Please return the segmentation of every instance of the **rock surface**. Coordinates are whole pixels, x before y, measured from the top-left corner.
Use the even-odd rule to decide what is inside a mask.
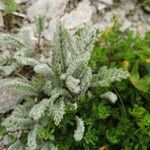
[[[98,3],[97,6],[98,4],[98,11],[100,11],[104,10],[107,6],[106,5],[102,3]]]
[[[142,10],[141,5],[137,0],[122,0],[118,1],[112,0],[54,0],[36,0],[38,1],[33,1],[33,3],[27,10],[27,15],[29,19],[29,20],[33,22],[34,16],[38,13],[43,13],[46,17],[46,28],[44,32],[44,36],[48,39],[52,38],[54,33],[57,20],[61,20],[67,27],[69,29],[72,31],[79,27],[82,27],[84,24],[91,23],[96,27],[100,28],[102,30],[108,26],[109,26],[112,20],[113,15],[115,14],[120,17],[118,17],[118,18],[122,24],[120,31],[123,32],[129,28],[131,28],[133,31],[138,32],[143,35],[148,30],[150,30],[149,24],[150,22],[150,14],[147,14]]]
[[[0,141],[0,150],[5,150],[4,147],[3,143]]]
[[[90,5],[90,1],[88,0],[84,0],[83,2],[79,3],[77,8],[70,13],[66,13],[61,19],[61,20],[65,25],[67,28],[72,30],[82,26],[82,25],[87,23],[91,23],[91,18],[93,13],[93,9],[95,9]]]
[[[52,16],[50,17],[52,18],[48,23],[48,28],[44,33],[46,34],[44,34],[47,39],[52,39],[53,35],[54,34],[56,25],[58,20],[60,20],[64,23],[66,27],[72,31],[75,31],[76,28],[81,27],[85,24],[88,23],[92,23],[91,19],[94,9],[94,7],[90,5],[90,1],[89,0],[85,0],[81,2],[80,2],[77,7],[77,8],[72,11],[69,13],[66,12],[64,16],[62,12],[55,14]],[[68,3],[64,3],[62,4],[66,4]],[[66,2],[65,0],[63,1]],[[62,14],[61,16],[59,15]],[[57,11],[59,12],[59,10]]]
[[[29,20],[33,21],[35,15],[39,13],[44,15],[45,17],[46,15],[46,19],[51,19],[52,17],[61,16],[63,14],[67,4],[68,0],[38,0],[34,2],[27,10],[27,15],[29,19]]]

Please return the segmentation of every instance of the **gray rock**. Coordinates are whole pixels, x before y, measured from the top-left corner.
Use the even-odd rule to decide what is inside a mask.
[[[48,29],[47,28],[44,32],[44,37],[45,35],[46,39],[52,39],[56,28],[57,21],[60,20],[63,22],[66,27],[72,31],[72,34],[76,28],[81,27],[86,23],[92,23],[91,20],[91,19],[94,9],[95,8],[90,5],[90,1],[89,0],[85,0],[81,2],[80,2],[77,7],[77,8],[70,12],[71,13],[66,13],[65,15],[61,17],[59,15],[55,16],[55,14],[49,22]]]
[[[58,19],[59,18],[55,17],[54,18],[53,17],[49,23],[48,28],[48,29],[44,31],[43,35],[47,38],[45,39],[52,40],[56,27]]]
[[[1,0],[0,2],[0,10],[4,10],[5,5],[4,4]]]
[[[63,14],[67,4],[68,0],[38,0],[32,4],[31,7],[30,6],[27,10],[27,14],[28,18],[32,21],[34,20],[34,16],[37,14],[42,14],[47,17],[45,18],[47,19],[51,19],[52,17],[59,16]]]
[[[0,140],[0,150],[4,150],[4,145]]]
[[[98,10],[101,11],[105,9],[107,7],[106,4],[100,3],[98,3]]]
[[[61,21],[65,24],[68,29],[73,30],[84,25],[86,23],[91,23],[91,19],[94,9],[95,8],[90,5],[90,1],[89,0],[85,0],[79,3],[77,8],[70,13],[66,13],[61,19]]]
[[[132,23],[132,22],[126,19],[125,18],[123,25],[119,30],[122,32],[123,32],[129,28],[131,27]]]
[[[93,26],[101,31],[105,30],[110,24],[109,24],[104,21],[100,21],[102,22],[96,22],[98,23],[94,24],[95,25]]]
[[[126,4],[122,6],[122,10],[123,8],[126,12],[127,13],[128,13],[132,10],[134,10],[136,5],[135,4],[133,1],[128,0],[128,1],[124,3]]]

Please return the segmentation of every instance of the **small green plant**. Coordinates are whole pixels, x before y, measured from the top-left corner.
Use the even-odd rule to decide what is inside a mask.
[[[88,89],[92,89],[108,87],[116,81],[120,81],[129,77],[128,71],[116,68],[110,69],[105,66],[99,68],[97,72],[94,72],[89,66],[89,62],[96,40],[96,30],[89,26],[85,26],[76,37],[76,39],[72,38],[66,28],[60,23],[57,24],[55,35],[51,45],[52,55],[52,62],[41,62],[39,58],[39,51],[35,51],[40,47],[40,41],[43,24],[43,20],[40,16],[36,18],[37,23],[38,39],[38,44],[33,44],[30,35],[30,30],[27,28],[22,29],[19,36],[15,37],[8,34],[2,33],[0,35],[0,44],[5,45],[9,44],[16,50],[11,61],[11,65],[17,64],[9,75],[11,75],[12,79],[7,81],[3,84],[3,88],[13,92],[16,92],[23,95],[23,99],[22,103],[15,107],[14,111],[12,113],[2,124],[7,130],[11,129],[15,132],[20,130],[22,134],[7,150],[17,149],[16,150],[20,149],[41,150],[50,149],[56,147],[61,150],[68,150],[73,147],[76,149],[76,147],[81,148],[88,147],[88,142],[93,144],[95,140],[93,136],[86,134],[87,127],[84,118],[86,119],[85,112],[86,114],[86,109],[82,103],[85,103],[90,106],[92,102],[92,98],[89,93],[94,94]],[[106,93],[106,91],[100,90],[97,94],[103,98],[101,99],[107,99],[114,103],[117,99],[115,93],[111,92]],[[108,117],[108,108],[103,105],[99,106],[102,110],[98,108],[93,109],[100,114],[98,117],[104,119]],[[8,64],[3,64],[1,67],[2,72],[6,72],[6,68]],[[82,140],[84,144],[79,145]],[[19,78],[15,76],[19,74]],[[24,69],[27,74],[24,74]],[[87,137],[84,139],[84,134]]]
[[[149,120],[150,118],[149,113],[150,109],[149,105],[150,87],[150,69],[149,71],[150,63],[149,59],[150,57],[150,43],[149,45],[150,38],[150,34],[148,31],[145,35],[145,37],[141,37],[140,35],[136,34],[129,30],[123,33],[119,31],[120,23],[113,21],[112,25],[104,31],[98,33],[98,41],[95,45],[95,48],[92,54],[90,61],[90,65],[95,71],[101,66],[105,64],[110,67],[116,66],[121,67],[130,72],[130,77],[128,80],[118,83],[116,83],[110,86],[109,90],[115,92],[118,97],[117,106],[108,105],[108,102],[102,102],[103,106],[100,112],[99,107],[100,103],[96,103],[94,106],[94,112],[98,117],[99,113],[101,117],[102,113],[106,119],[102,118],[104,123],[101,127],[104,131],[99,131],[99,137],[101,134],[104,141],[98,145],[107,145],[108,148],[113,149],[123,149],[128,150],[137,149],[148,150],[150,147],[149,125],[150,126]],[[92,118],[91,123],[95,120],[92,112]],[[92,128],[94,128],[94,125],[88,125]],[[97,95],[98,91],[95,91],[95,95]]]
[[[150,0],[144,0],[144,3],[150,5]]]
[[[0,33],[0,44],[11,45],[13,50],[12,54],[6,57],[0,56],[0,73],[3,78],[8,76],[12,78],[3,84],[3,88],[10,91],[18,93],[22,95],[22,102],[16,106],[8,118],[5,119],[0,128],[0,133],[1,137],[8,134],[13,139],[8,150],[14,149],[19,150],[29,149],[40,150],[52,149],[65,150],[84,150],[113,149],[118,150],[122,149],[129,150],[150,150],[150,105],[149,101],[150,91],[150,32],[147,32],[144,38],[130,31],[123,33],[119,31],[119,25],[116,20],[113,20],[113,24],[105,30],[96,34],[96,30],[89,26],[83,28],[78,30],[75,37],[71,37],[66,28],[60,23],[58,23],[56,32],[54,38],[46,49],[41,48],[42,42],[41,38],[44,24],[42,16],[36,16],[37,26],[37,43],[32,43],[29,27],[22,29],[19,34],[15,37],[8,34]],[[52,51],[51,60],[47,59],[43,61],[40,60],[41,51],[47,58]],[[21,132],[20,138],[16,137],[16,132]],[[115,82],[125,79],[129,76],[130,71],[130,77],[126,80],[119,82]],[[5,132],[11,129],[13,129],[13,133]]]
[[[4,127],[0,125],[0,140],[2,138],[4,133],[5,133]]]
[[[3,0],[1,1],[5,4],[5,8],[4,11],[6,14],[10,14],[15,11],[16,11],[17,7],[15,1],[16,0]]]

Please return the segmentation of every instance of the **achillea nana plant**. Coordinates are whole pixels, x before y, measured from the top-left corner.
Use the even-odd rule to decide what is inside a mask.
[[[57,26],[53,41],[52,40],[50,50],[52,50],[52,63],[44,63],[39,60],[38,56],[38,52],[39,43],[37,43],[38,47],[31,42],[29,29],[27,28],[22,29],[19,36],[15,37],[8,34],[0,33],[0,45],[9,44],[16,50],[10,65],[16,64],[12,71],[12,79],[4,83],[3,87],[6,89],[23,95],[23,99],[22,103],[15,107],[15,108],[10,116],[4,120],[2,124],[6,129],[8,134],[10,132],[19,132],[22,134],[12,142],[8,150],[44,150],[57,149],[57,144],[53,138],[57,139],[58,136],[63,138],[63,135],[57,133],[53,130],[62,130],[66,132],[68,120],[64,122],[64,115],[71,116],[70,123],[74,129],[72,136],[77,143],[83,139],[85,130],[84,121],[78,111],[79,103],[82,99],[82,98],[86,96],[90,98],[87,93],[92,88],[99,86],[104,87],[108,86],[113,82],[129,77],[129,73],[118,68],[109,69],[105,66],[101,67],[97,73],[94,73],[88,64],[96,39],[96,30],[90,26],[86,26],[81,30],[79,34],[72,37],[70,35],[66,28],[59,22]],[[25,66],[28,79],[26,79],[15,77],[13,70],[17,69],[23,70]],[[114,103],[117,99],[116,95],[110,91],[106,92],[101,97],[109,99]],[[37,19],[38,38],[40,42],[42,28],[42,20]],[[49,123],[50,129],[45,130],[43,127],[45,122]],[[3,70],[7,73],[6,66],[1,66]]]

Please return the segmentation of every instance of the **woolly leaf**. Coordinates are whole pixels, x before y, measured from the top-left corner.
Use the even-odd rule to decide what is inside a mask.
[[[0,33],[0,44],[3,45],[10,45],[14,47],[14,48],[18,48],[16,49],[18,50],[23,47],[25,47],[24,43],[22,41],[15,37],[5,33]]]
[[[79,87],[80,80],[76,79],[71,76],[68,76],[66,79],[66,85],[67,87],[72,93],[77,94],[80,92],[80,85]]]
[[[96,30],[90,26],[86,26],[81,30],[80,35],[76,42],[76,55],[74,55],[74,58],[82,54],[87,53],[91,53],[94,47],[94,45],[96,38]]]
[[[11,91],[19,93],[25,95],[36,95],[36,92],[34,87],[28,83],[27,83],[17,80],[13,79],[15,80],[7,81],[8,82],[4,83],[4,87],[7,87],[5,88]]]
[[[16,107],[11,116],[5,119],[5,121],[1,124],[7,128],[10,128],[14,130],[25,129],[31,128],[33,123],[33,121],[29,118],[28,117],[28,113],[27,108],[28,110],[27,106],[18,105],[20,106]]]
[[[56,73],[57,71],[57,67],[56,67],[58,63],[61,65],[62,72],[64,72],[66,67],[66,62],[69,50],[72,48],[71,44],[71,40],[67,30],[66,31],[66,27],[65,29],[64,27],[60,22],[57,24],[56,31],[54,36],[53,45],[53,62],[52,60],[53,65],[53,69]]]
[[[81,83],[80,87],[81,85],[81,90],[84,92],[86,92],[89,87],[90,87],[92,78],[92,72],[91,68],[88,67],[84,72],[83,78],[81,79]]]
[[[33,67],[39,64],[39,62],[32,58],[26,57],[24,53],[24,51],[19,51],[15,53],[14,57],[17,61],[19,64],[24,65],[28,65]]]
[[[47,80],[44,87],[45,95],[46,93],[49,97],[50,96],[52,89],[52,82],[48,80],[48,82]]]
[[[38,104],[34,105],[29,114],[29,116],[33,118],[34,120],[38,120],[45,115],[45,112],[48,108],[49,110],[49,116],[53,115],[52,114],[53,109],[55,100],[61,95],[65,94],[65,91],[61,89],[54,89],[53,91],[52,89],[51,96],[49,99],[44,99],[40,102]]]
[[[35,105],[34,105],[29,114],[29,116],[35,120],[38,120],[45,115],[45,111],[47,108],[49,103],[49,99],[43,99],[42,101]]]
[[[34,68],[34,71],[39,74],[46,75],[50,75],[48,76],[53,75],[53,72],[50,67],[46,64],[38,64],[40,65],[36,65]]]
[[[35,125],[33,129],[29,132],[28,137],[28,144],[27,142],[28,147],[25,149],[36,150],[37,146],[37,144],[36,140],[37,136],[38,125]]]
[[[8,66],[0,66],[0,75],[5,76],[9,76],[17,67],[17,65],[16,64],[12,64]]]
[[[83,63],[85,67],[87,64],[88,66],[88,62],[90,58],[90,54],[91,56],[90,52],[85,52],[87,53],[84,53],[80,55],[71,62],[70,63],[70,64],[67,70],[66,71],[65,77],[66,76],[72,75],[75,71],[77,69],[81,66],[82,66]]]
[[[77,128],[74,133],[74,137],[75,141],[81,141],[84,135],[85,127],[84,128],[84,123],[81,118],[77,117],[76,118],[77,124]]]
[[[111,83],[115,81],[121,81],[121,79],[125,79],[129,77],[129,73],[127,71],[123,71],[123,69],[122,68],[118,69],[117,68],[109,69],[105,66],[104,66],[100,68],[99,73],[93,76],[93,86],[98,86],[98,85],[102,87],[109,86],[110,84]]]
[[[117,100],[117,95],[110,91],[109,91],[105,93],[100,95],[101,98],[107,99],[111,101],[113,103],[115,103]]]
[[[52,109],[53,109],[52,112],[53,119],[55,123],[56,126],[58,126],[61,121],[62,120],[65,113],[65,104],[63,99],[61,99],[55,103]]]

